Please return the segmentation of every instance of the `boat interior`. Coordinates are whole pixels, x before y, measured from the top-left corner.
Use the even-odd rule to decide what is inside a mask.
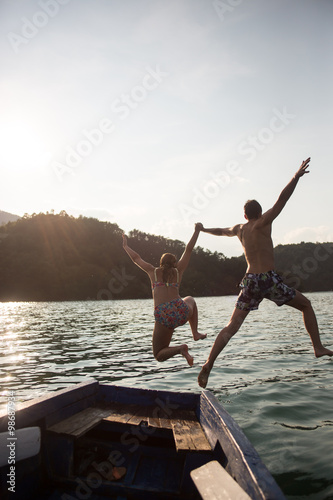
[[[200,499],[201,497],[190,475],[192,471],[212,460],[217,460],[217,450],[212,450],[194,410],[169,410],[170,416],[164,410],[162,419],[154,406],[110,404],[89,407],[67,418],[45,428],[43,434],[41,454],[31,459],[30,470],[35,464],[39,471],[39,475],[31,474],[31,480],[38,481],[36,485],[31,484],[29,492],[40,491],[31,498],[50,500],[80,499],[103,500],[110,499],[120,500],[143,499],[148,500],[167,499]],[[226,458],[221,448],[218,460],[225,468]],[[24,467],[25,473],[22,484],[27,484],[27,467]]]

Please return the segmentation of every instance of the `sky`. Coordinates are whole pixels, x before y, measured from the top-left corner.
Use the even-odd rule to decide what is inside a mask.
[[[195,221],[207,227],[228,227],[243,221],[243,207],[246,200],[256,198],[265,210],[271,207],[305,158],[311,157],[310,173],[301,178],[293,195],[273,226],[273,244],[333,241],[332,202],[333,169],[331,153],[333,122],[333,29],[333,2],[329,0],[14,0],[0,0],[1,99],[0,103],[1,165],[0,209],[18,215],[65,210],[69,215],[93,217],[115,223],[126,232],[134,229],[186,242],[191,237]],[[239,239],[201,234],[197,243],[203,248],[220,252],[228,257],[242,255]]]

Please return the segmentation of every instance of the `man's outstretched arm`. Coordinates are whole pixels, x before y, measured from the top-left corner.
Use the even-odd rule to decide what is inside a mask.
[[[197,225],[200,229],[200,231],[208,233],[213,235],[220,236],[230,236],[228,237],[236,236],[239,234],[240,228],[240,224],[227,228],[204,228],[204,227],[201,223],[197,223]]]
[[[299,180],[304,174],[309,173],[308,169],[310,161],[310,156],[307,160],[303,161],[300,167],[291,180],[283,190],[280,194],[278,199],[272,208],[265,213],[263,215],[262,219],[264,223],[271,223],[280,213],[293,193],[297,184]]]

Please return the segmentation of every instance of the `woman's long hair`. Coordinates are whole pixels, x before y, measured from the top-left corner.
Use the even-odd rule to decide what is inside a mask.
[[[160,263],[160,267],[162,268],[163,272],[162,276],[163,282],[167,283],[172,281],[175,277],[175,271],[172,270],[176,267],[177,260],[176,256],[170,253],[166,253],[161,256]]]

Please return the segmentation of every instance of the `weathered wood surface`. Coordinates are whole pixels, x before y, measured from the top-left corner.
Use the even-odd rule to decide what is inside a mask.
[[[171,423],[177,451],[195,450],[198,451],[210,451],[211,447],[197,418],[194,411],[179,410],[174,412],[174,414],[171,419]]]
[[[139,425],[144,421],[149,427],[165,428],[172,429],[176,445],[177,451],[184,450],[202,451],[211,449],[200,423],[198,421],[194,411],[184,410],[174,410],[170,419],[158,417],[154,407],[145,407],[138,405],[126,405],[118,403],[110,403],[105,407],[101,408],[95,407],[90,407],[71,416],[49,427],[48,430],[52,432],[79,437],[90,430],[101,422],[102,420],[133,425]]]
[[[135,425],[140,425],[141,422],[144,421],[148,423],[150,413],[149,408],[138,405],[126,405],[119,403],[115,403],[107,407],[109,411],[107,416],[105,416],[104,420],[121,423]]]
[[[49,427],[48,426],[48,431],[60,434],[70,435],[75,437],[79,437],[90,430],[94,427],[100,423],[103,418],[108,413],[105,409],[90,407],[83,410],[73,415]]]
[[[167,428],[172,429],[176,445],[177,451],[184,450],[212,450],[202,428],[198,421],[194,411],[182,410],[173,410],[171,419],[156,417],[153,407],[142,407],[134,405],[115,405],[110,415],[103,420],[125,423],[135,425],[139,425],[142,421],[146,422],[149,426],[161,428]]]
[[[203,500],[252,500],[249,496],[231,476],[226,471],[217,461],[212,461],[190,472],[190,474]]]

